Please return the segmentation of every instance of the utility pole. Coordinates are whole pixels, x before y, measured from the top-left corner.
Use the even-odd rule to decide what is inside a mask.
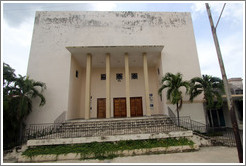
[[[212,31],[214,41],[216,49],[220,67],[222,75],[222,77],[225,89],[227,102],[229,112],[230,112],[231,121],[235,138],[236,142],[237,149],[238,153],[239,162],[242,163],[243,163],[243,150],[241,141],[239,133],[238,126],[237,122],[233,105],[233,101],[231,95],[225,70],[223,62],[221,53],[217,36],[216,32],[216,28],[214,26],[213,22],[209,5],[206,2],[206,7],[210,23]]]

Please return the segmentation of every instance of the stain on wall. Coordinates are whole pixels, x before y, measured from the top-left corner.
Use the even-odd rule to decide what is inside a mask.
[[[69,15],[62,15],[61,11],[56,17],[53,15],[47,15],[41,19],[38,13],[35,19],[35,24],[39,24],[40,21],[46,25],[45,29],[49,29],[49,26],[54,28],[58,28],[61,26],[67,26],[75,28],[86,28],[90,27],[97,28],[103,28],[107,27],[119,30],[121,29],[121,32],[130,34],[133,33],[143,31],[146,26],[156,27],[157,26],[163,28],[178,28],[186,25],[187,15],[189,13],[171,13],[167,12],[165,16],[163,13],[153,12],[149,13],[143,12],[136,12],[126,11],[124,12],[86,12],[86,14],[82,13],[81,14],[74,12],[70,12]]]

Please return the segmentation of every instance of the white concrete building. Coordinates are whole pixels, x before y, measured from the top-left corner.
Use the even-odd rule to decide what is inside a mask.
[[[51,123],[61,120],[82,119],[115,118],[122,117],[129,118],[137,116],[155,116],[168,114],[168,105],[175,112],[175,106],[169,104],[164,90],[162,100],[158,94],[161,77],[168,72],[175,73],[179,72],[183,74],[183,79],[188,80],[197,76],[201,76],[192,22],[190,13],[183,12],[179,13],[175,12],[37,12],[36,14],[31,48],[27,74],[33,79],[46,83],[47,89],[44,94],[47,101],[46,106],[40,107],[34,102],[33,111],[27,119],[27,124],[40,123]],[[202,96],[198,97],[193,103],[188,102],[188,96],[184,96],[184,104],[179,116],[186,115],[197,121],[205,124],[205,119],[203,105]]]

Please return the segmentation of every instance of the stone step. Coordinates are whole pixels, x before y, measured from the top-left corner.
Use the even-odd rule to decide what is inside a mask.
[[[72,124],[70,125],[75,124],[87,125],[100,124],[116,124],[125,123],[123,124],[128,123],[149,123],[161,121],[167,121],[165,122],[171,121],[170,119],[165,116],[163,117],[154,118],[136,119],[125,118],[123,119],[115,119],[97,120],[99,119],[95,120],[89,120],[73,121],[67,121],[66,124]]]
[[[76,129],[79,128],[133,128],[144,127],[159,126],[166,125],[171,125],[173,124],[172,121],[168,120],[170,121],[165,120],[162,120],[158,121],[147,121],[129,122],[124,122],[100,123],[102,122],[98,123],[98,122],[87,124],[78,122],[74,123],[67,123],[63,124],[63,128],[69,129],[70,128]]]
[[[54,125],[53,129],[52,126],[46,130],[42,129],[41,134],[36,137],[43,138],[53,138],[58,137],[62,138],[73,137],[86,137],[95,136],[118,135],[126,134],[153,133],[158,133],[168,131],[180,131],[185,130],[174,125],[171,119],[165,116],[158,117],[149,117],[133,118],[129,118],[121,119],[123,118],[114,119],[92,120],[68,121],[59,125]]]

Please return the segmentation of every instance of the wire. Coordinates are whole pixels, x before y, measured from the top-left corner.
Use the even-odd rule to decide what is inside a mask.
[[[226,4],[225,2],[223,6],[223,7],[217,22],[215,28],[216,29],[219,22],[222,14],[225,6]]]

